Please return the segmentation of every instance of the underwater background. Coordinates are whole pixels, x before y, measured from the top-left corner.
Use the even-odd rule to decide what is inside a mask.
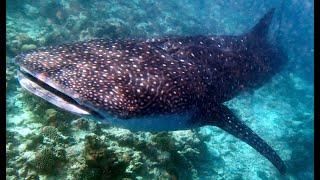
[[[314,28],[313,15],[314,7],[312,0],[293,0],[283,1],[243,0],[236,1],[228,0],[174,0],[170,1],[148,0],[55,0],[42,1],[38,0],[7,0],[6,25],[6,179],[165,179],[263,179],[313,179],[313,153],[314,103],[313,88],[313,33]],[[70,42],[101,38],[109,39],[135,37],[139,38],[172,35],[194,35],[225,34],[234,35],[246,32],[272,7],[277,7],[271,28],[271,37],[280,32],[279,41],[289,56],[289,62],[283,70],[262,87],[251,93],[244,93],[226,103],[241,119],[277,151],[288,167],[287,175],[280,175],[276,168],[267,160],[252,148],[219,128],[208,126],[193,130],[157,133],[142,132],[136,133],[72,115],[27,92],[17,83],[14,58],[17,54],[40,47]]]

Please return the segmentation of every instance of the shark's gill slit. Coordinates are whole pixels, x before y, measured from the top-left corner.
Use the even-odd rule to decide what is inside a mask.
[[[47,90],[57,96],[61,98],[71,104],[87,111],[91,113],[90,114],[98,118],[103,118],[104,116],[102,115],[97,111],[85,105],[80,104],[75,100],[71,97],[61,92],[35,77],[27,72],[21,69],[18,71],[31,81],[35,83],[41,87],[42,88]]]

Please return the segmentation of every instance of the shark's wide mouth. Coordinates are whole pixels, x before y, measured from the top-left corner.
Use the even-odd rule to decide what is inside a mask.
[[[92,115],[98,117],[102,117],[99,113],[92,109],[88,107],[81,104],[72,97],[66,94],[51,86],[50,85],[34,75],[24,68],[20,67],[20,70],[18,70],[18,79],[22,87],[29,91],[30,92],[63,109],[71,112],[78,115],[88,115],[86,116]]]

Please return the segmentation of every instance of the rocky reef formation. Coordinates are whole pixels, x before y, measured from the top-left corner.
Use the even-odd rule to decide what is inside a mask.
[[[154,134],[148,133],[132,133],[127,130],[109,127],[105,127],[97,122],[86,120],[81,118],[74,121],[69,127],[68,135],[64,135],[56,128],[52,126],[44,126],[34,121],[22,125],[25,130],[29,128],[29,133],[23,134],[18,133],[16,134],[8,130],[7,135],[7,179],[34,177],[40,178],[45,177],[53,177],[65,179],[99,179],[103,178],[114,179],[153,179],[157,178],[164,179],[197,179],[199,170],[198,165],[208,160],[209,155],[206,147],[200,136],[190,131]],[[85,129],[83,125],[79,126],[79,124],[86,124]]]
[[[117,128],[95,121],[77,117],[52,105],[22,89],[16,81],[16,67],[13,62],[15,55],[40,47],[69,42],[97,38],[113,39],[117,38],[152,37],[168,35],[219,34],[239,34],[251,27],[254,19],[261,17],[261,5],[248,11],[248,7],[252,7],[258,4],[250,1],[239,1],[225,4],[220,1],[169,1],[147,0],[121,1],[74,0],[42,1],[25,1],[9,0],[7,4],[6,33],[6,86],[7,94],[6,123],[6,180],[25,179],[31,180],[42,179],[120,179],[125,180],[160,179],[245,179],[249,177],[253,179],[281,179],[274,167],[249,147],[233,137],[214,127],[206,127],[196,130],[156,133],[141,132],[133,133],[127,130]],[[289,51],[290,67],[298,71],[280,74],[264,87],[251,94],[244,94],[226,104],[246,123],[273,146],[289,165],[288,179],[312,179],[313,149],[313,86],[302,78],[306,71],[310,72],[309,61],[305,61],[303,52],[311,56],[308,46],[299,50],[299,45]],[[292,43],[302,36],[297,30],[298,26],[282,28],[288,30],[295,28]],[[273,7],[272,1],[267,1],[265,7]],[[299,59],[303,59],[303,63],[296,63]]]
[[[160,3],[154,0],[125,2],[109,1],[91,1],[90,3],[80,0],[73,0],[69,1],[51,1],[41,2],[43,1],[28,3],[18,3],[14,1],[8,2],[7,31],[7,54],[13,56],[18,53],[31,50],[41,46],[46,46],[59,43],[64,43],[68,41],[74,41],[85,40],[95,38],[109,38],[113,39],[118,38],[145,37],[186,33],[193,34],[202,34],[212,32],[216,29],[214,17],[210,16],[211,23],[203,24],[197,16],[192,16],[191,13],[196,10],[191,6],[182,6],[181,1],[173,2],[167,1]],[[170,14],[167,13],[174,7],[179,5],[184,9],[176,9]]]

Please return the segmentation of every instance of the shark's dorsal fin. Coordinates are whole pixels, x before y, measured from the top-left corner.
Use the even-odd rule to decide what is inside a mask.
[[[273,8],[269,10],[259,21],[251,30],[249,33],[250,35],[255,37],[258,38],[266,38],[269,30],[269,26],[270,26],[275,9],[276,8]]]

